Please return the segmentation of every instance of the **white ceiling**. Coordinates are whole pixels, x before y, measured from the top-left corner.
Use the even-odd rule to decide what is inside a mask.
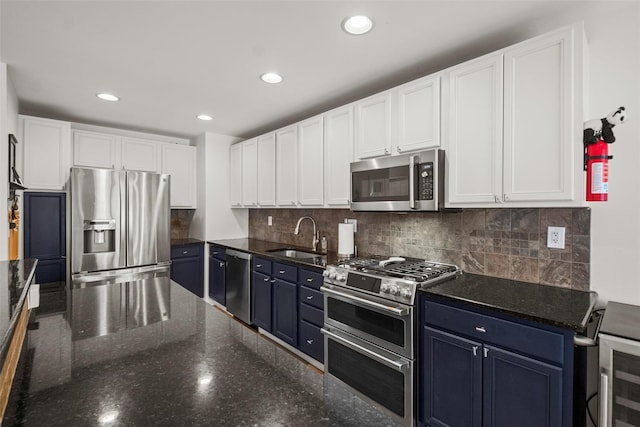
[[[191,138],[205,131],[248,138],[318,113],[574,21],[614,5],[605,1],[347,1],[185,1],[10,1],[0,1],[1,33],[0,60],[6,63],[20,102],[20,113]],[[340,29],[340,21],[352,14],[366,14],[375,21],[374,31],[364,36],[349,36]],[[277,70],[286,80],[280,85],[267,85],[259,80],[260,73]],[[122,97],[117,104],[98,100],[94,94],[107,91]],[[194,117],[202,112],[215,116],[212,122],[201,122]]]

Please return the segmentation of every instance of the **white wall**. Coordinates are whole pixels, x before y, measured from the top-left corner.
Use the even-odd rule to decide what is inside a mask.
[[[11,133],[18,135],[18,101],[15,89],[10,79],[7,65],[0,62],[0,176],[8,177],[8,135]],[[8,260],[8,203],[4,203],[4,216],[5,220],[0,220],[0,260]],[[8,181],[2,179],[3,185],[0,185],[0,200],[8,200]]]
[[[605,203],[591,203],[591,287],[604,299],[640,305],[640,175],[640,76],[640,3],[634,2],[621,9],[584,19],[590,55],[590,75],[589,92],[585,99],[589,104],[590,118],[603,118],[612,110],[620,106],[627,107],[627,123],[614,128],[616,142],[609,147],[609,154],[615,157],[610,161],[609,190],[609,201]]]

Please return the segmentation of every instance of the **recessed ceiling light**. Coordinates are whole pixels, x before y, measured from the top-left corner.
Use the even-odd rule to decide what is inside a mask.
[[[267,83],[273,83],[273,84],[282,82],[284,78],[280,75],[276,73],[272,72],[267,72],[269,73],[265,73],[260,76],[261,80]]]
[[[347,18],[343,21],[342,26],[345,31],[350,34],[357,35],[361,35],[366,33],[370,31],[373,27],[373,23],[371,19],[366,16],[358,15],[360,16],[354,16]]]
[[[208,121],[213,120],[213,117],[205,114],[201,114],[197,116],[197,118],[204,121]]]
[[[114,101],[119,101],[120,98],[112,94],[106,93],[99,93],[95,95],[101,99],[107,101],[116,102]]]

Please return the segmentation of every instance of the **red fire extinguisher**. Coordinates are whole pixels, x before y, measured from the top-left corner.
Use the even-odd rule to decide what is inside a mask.
[[[608,155],[608,144],[604,141],[600,139],[596,143],[590,144],[585,146],[585,167],[587,174],[586,201],[608,201],[608,160],[614,157]]]

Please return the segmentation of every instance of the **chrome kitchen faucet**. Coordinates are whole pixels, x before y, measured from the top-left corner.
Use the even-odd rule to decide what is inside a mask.
[[[312,217],[306,216],[302,216],[298,221],[296,225],[294,230],[294,234],[297,235],[299,234],[299,230],[300,224],[304,219],[310,219],[313,224],[313,237],[312,248],[315,252],[317,250],[317,246],[319,242],[319,234],[316,227],[316,223],[314,219]]]

